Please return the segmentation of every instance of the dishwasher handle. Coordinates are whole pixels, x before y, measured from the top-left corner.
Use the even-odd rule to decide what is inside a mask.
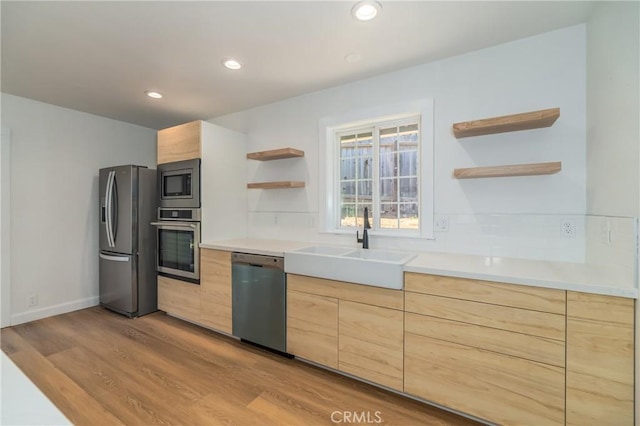
[[[233,252],[232,255],[232,264],[244,264],[249,266],[258,267],[264,267],[277,269],[284,270],[284,258],[282,257],[259,255],[243,253],[237,253]]]

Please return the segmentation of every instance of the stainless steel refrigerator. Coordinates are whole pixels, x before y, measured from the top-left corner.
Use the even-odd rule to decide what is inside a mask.
[[[100,304],[113,311],[132,317],[144,315],[157,310],[157,290],[155,256],[156,244],[156,229],[149,224],[155,220],[157,205],[156,171],[142,166],[127,165],[101,169],[99,173],[99,195],[100,199],[99,222],[99,282]]]

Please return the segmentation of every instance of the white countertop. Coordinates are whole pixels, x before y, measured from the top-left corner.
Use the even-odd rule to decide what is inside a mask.
[[[60,411],[22,372],[4,353],[0,351],[0,367],[2,379],[0,406],[0,424],[5,425],[73,425]]]
[[[638,298],[638,291],[632,271],[621,268],[577,263],[545,261],[436,252],[422,252],[404,266],[404,271],[455,277],[559,289],[632,298]],[[200,244],[200,248],[205,248],[275,256],[284,256],[285,252],[319,244],[309,242],[253,239],[239,239]]]
[[[248,253],[254,254],[283,257],[285,252],[294,250],[310,246],[315,244],[304,242],[300,242],[276,240],[256,239],[235,239],[209,243],[201,243],[199,247],[205,248]]]
[[[405,272],[412,272],[491,281],[534,286],[632,298],[638,298],[638,290],[634,285],[634,278],[631,271],[627,271],[621,268],[617,268],[577,263],[534,260],[445,253],[437,253],[422,253],[404,266]]]

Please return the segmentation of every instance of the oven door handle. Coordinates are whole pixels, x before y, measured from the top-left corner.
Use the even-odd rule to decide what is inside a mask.
[[[198,226],[197,225],[192,223],[178,222],[167,221],[165,222],[151,222],[150,225],[155,226],[165,226],[184,227],[189,227],[193,229],[194,229]]]

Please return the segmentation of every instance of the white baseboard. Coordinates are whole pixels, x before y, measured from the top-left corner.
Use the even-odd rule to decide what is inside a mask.
[[[95,296],[84,299],[77,300],[43,308],[35,309],[20,313],[11,315],[11,326],[16,325],[49,317],[66,313],[99,305],[99,296]]]

